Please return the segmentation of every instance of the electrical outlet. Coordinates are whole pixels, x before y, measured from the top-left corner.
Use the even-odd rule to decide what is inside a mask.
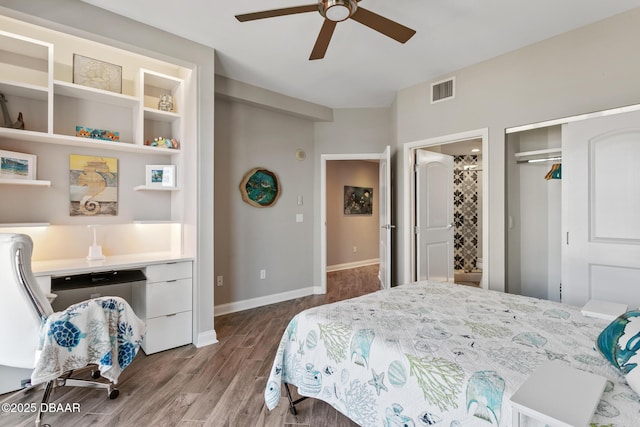
[[[223,286],[223,277],[222,275],[218,275],[216,280],[216,284],[218,287]]]
[[[267,270],[264,269],[260,270],[260,279],[266,279],[266,271]]]

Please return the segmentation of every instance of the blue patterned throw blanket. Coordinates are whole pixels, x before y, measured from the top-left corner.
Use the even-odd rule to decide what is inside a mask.
[[[123,369],[131,363],[137,352],[146,329],[145,324],[138,318],[125,300],[118,297],[104,297],[86,301],[73,305],[61,312],[57,312],[48,317],[41,327],[40,334],[39,358],[31,377],[31,384],[35,385],[55,379],[67,371],[84,367],[89,364],[97,364],[101,375],[105,378],[115,383]]]

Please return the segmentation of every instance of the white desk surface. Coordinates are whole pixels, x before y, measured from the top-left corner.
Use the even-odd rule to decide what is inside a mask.
[[[145,253],[111,256],[106,256],[104,260],[93,261],[89,261],[85,258],[52,260],[44,261],[36,261],[32,262],[32,270],[35,276],[56,276],[88,273],[100,271],[106,271],[116,269],[141,268],[149,265],[183,261],[192,261],[193,258],[170,252],[157,252],[155,253]]]
[[[606,378],[573,368],[566,364],[558,361],[547,361],[536,370],[531,375],[514,394],[511,398],[511,404],[514,410],[555,427],[583,427],[588,426],[606,385]]]

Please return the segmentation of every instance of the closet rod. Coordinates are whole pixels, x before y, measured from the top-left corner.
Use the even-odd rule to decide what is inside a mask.
[[[522,160],[517,160],[516,164],[531,163],[535,163],[551,161],[561,161],[563,157],[555,156],[557,157],[542,158],[538,159]]]

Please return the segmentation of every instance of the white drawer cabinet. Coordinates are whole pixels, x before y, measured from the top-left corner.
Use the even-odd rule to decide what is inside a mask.
[[[171,315],[161,316],[147,319],[147,332],[143,341],[142,347],[146,355],[188,344],[192,342],[192,312],[188,311]]]
[[[146,301],[147,305],[146,314],[146,318],[154,318],[160,316],[184,312],[192,310],[192,278],[184,278],[182,279],[172,280],[160,282],[147,282],[147,290]]]
[[[146,284],[139,286],[133,291],[132,300],[132,305],[135,312],[147,324],[147,331],[142,344],[142,348],[146,354],[150,354],[187,344],[192,343],[192,261],[150,265],[146,267]]]

